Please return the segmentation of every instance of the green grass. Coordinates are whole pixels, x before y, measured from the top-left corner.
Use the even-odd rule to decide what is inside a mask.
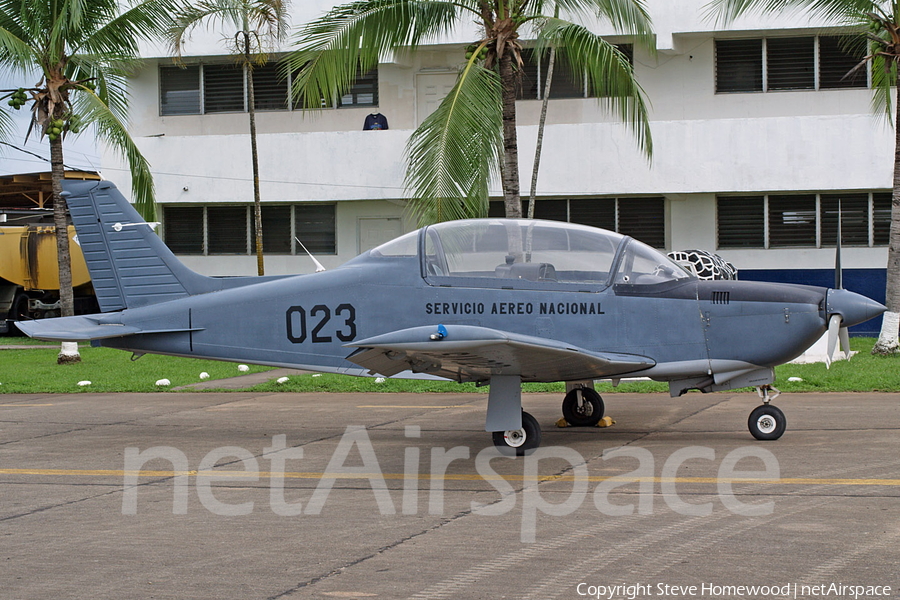
[[[47,347],[16,350],[0,350],[0,393],[117,392],[153,392],[198,382],[200,372],[208,372],[212,380],[241,375],[235,363],[150,355],[131,362],[129,353],[105,348],[80,347],[83,361],[73,365],[56,365],[59,346],[54,344]],[[776,368],[777,379],[775,385],[784,392],[900,392],[900,356],[886,357],[871,356],[870,352],[875,340],[870,338],[852,338],[851,347],[859,353],[850,361],[838,361],[828,370],[824,364],[798,365],[783,365]],[[441,381],[389,379],[377,384],[375,379],[326,374],[318,375],[291,376],[287,383],[268,382],[245,389],[257,392],[467,393],[486,393],[486,389],[473,385]],[[599,393],[625,392],[640,393],[669,391],[667,384],[654,382],[623,382],[617,389],[605,381],[597,385]],[[564,383],[525,384],[524,391],[563,393]],[[172,381],[169,388],[156,387],[155,382],[163,377]],[[267,367],[251,366],[251,373],[266,371]],[[91,380],[91,386],[78,387],[78,381]],[[800,377],[802,382],[789,382],[788,377]]]
[[[55,364],[60,345],[55,344],[44,348],[35,348],[8,350],[0,350],[0,393],[116,392],[156,392],[201,381],[199,376],[201,372],[208,372],[211,379],[221,379],[241,375],[235,363],[154,355],[146,355],[132,362],[130,353],[107,348],[96,348],[80,345],[79,350],[83,360],[79,363],[66,365]],[[164,378],[169,379],[172,385],[168,388],[156,386],[156,381]],[[269,368],[250,365],[250,373],[269,370]],[[91,385],[82,387],[77,384],[81,381],[90,381]]]

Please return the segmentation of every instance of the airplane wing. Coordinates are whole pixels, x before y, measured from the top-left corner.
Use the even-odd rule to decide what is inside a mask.
[[[400,330],[355,342],[346,346],[359,348],[346,359],[381,375],[390,376],[409,370],[418,373],[427,373],[459,381],[485,381],[496,375],[520,375],[523,381],[569,381],[610,377],[652,367],[656,362],[648,357],[621,353],[593,352],[559,341],[517,334],[477,326],[449,325],[436,327],[423,326]]]

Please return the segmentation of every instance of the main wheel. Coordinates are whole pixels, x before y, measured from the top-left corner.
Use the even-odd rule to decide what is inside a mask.
[[[775,406],[763,404],[759,406],[751,412],[748,421],[748,426],[751,433],[757,440],[776,440],[782,436],[786,428],[786,418],[783,412]]]
[[[567,422],[573,426],[594,426],[603,418],[605,408],[601,397],[595,390],[588,388],[574,388],[567,393],[562,404],[562,413]]]
[[[523,456],[529,451],[536,449],[541,444],[541,429],[539,424],[535,418],[529,413],[522,411],[522,428],[516,430],[498,431],[492,433],[493,443],[502,453],[510,455],[514,452],[516,456]]]

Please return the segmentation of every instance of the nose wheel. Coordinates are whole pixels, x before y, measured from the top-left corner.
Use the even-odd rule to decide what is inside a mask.
[[[759,440],[776,440],[782,436],[786,428],[786,417],[780,409],[770,404],[771,400],[781,394],[778,390],[770,386],[758,387],[758,392],[764,403],[753,410],[748,418],[748,427],[752,435]]]

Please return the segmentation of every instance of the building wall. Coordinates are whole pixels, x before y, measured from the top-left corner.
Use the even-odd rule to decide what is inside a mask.
[[[715,37],[814,35],[822,30],[798,14],[788,19],[747,18],[725,29],[702,16],[707,0],[652,0],[649,5],[657,33],[657,54],[635,50],[635,72],[650,105],[654,150],[651,160],[640,153],[630,132],[596,99],[551,100],[538,187],[538,197],[591,197],[666,196],[667,249],[716,249],[716,194],[888,190],[891,186],[893,134],[885,120],[872,117],[868,89],[715,94]],[[359,219],[366,216],[402,216],[404,203],[404,147],[411,132],[423,118],[421,93],[425,82],[451,80],[473,32],[462,30],[455,39],[443,40],[416,53],[385,57],[379,68],[379,108],[347,108],[318,111],[275,111],[258,113],[262,195],[265,202],[338,201],[338,255],[320,257],[327,266],[343,263],[357,253]],[[130,129],[152,165],[160,203],[246,203],[252,201],[247,113],[160,117],[158,65],[170,62],[149,48],[147,66],[135,77]],[[744,270],[827,269],[833,262],[833,249],[723,250],[718,253]],[[520,158],[524,195],[528,192],[540,101],[518,102]],[[254,257],[185,257],[190,266],[209,274],[255,273]],[[877,269],[886,264],[886,247],[844,249],[844,266],[853,269]],[[189,49],[186,61],[222,62],[219,35],[200,36]],[[307,257],[267,257],[267,273],[309,272],[313,269]],[[360,131],[366,115],[377,110],[389,118],[389,131]],[[105,175],[127,191],[127,173],[108,155]],[[296,9],[295,23],[309,20],[329,5],[321,0]],[[500,195],[499,181],[491,183],[492,194]]]

